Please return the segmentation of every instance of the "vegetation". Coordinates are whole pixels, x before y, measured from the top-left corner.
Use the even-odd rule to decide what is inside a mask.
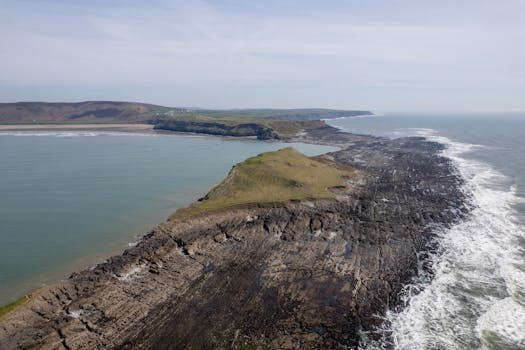
[[[26,302],[28,300],[29,300],[28,296],[24,296],[6,305],[2,306],[0,306],[0,318],[1,318],[9,312],[19,306]]]
[[[280,138],[284,138],[294,136],[298,133],[306,129],[310,129],[322,127],[327,125],[323,121],[319,120],[307,120],[303,121],[297,120],[273,120],[265,120],[260,123],[270,129]]]
[[[234,110],[189,110],[174,117],[159,114],[155,120],[151,120],[156,129],[160,129],[184,132],[192,132],[218,135],[239,136],[256,136],[260,139],[286,139],[308,129],[320,128],[327,125],[321,119],[371,113],[366,111],[353,111],[321,109],[236,109]],[[238,130],[242,130],[239,134]]]
[[[351,177],[353,172],[351,168],[342,166],[324,158],[316,157],[311,158],[304,155],[292,148],[286,148],[278,151],[260,154],[234,166],[226,178],[203,198],[187,207],[180,209],[173,214],[172,219],[182,219],[206,213],[244,205],[264,203],[278,203],[293,200],[334,198],[331,188],[346,187],[346,178]]]
[[[187,116],[180,118],[154,121],[155,129],[183,132],[188,132],[227,136],[254,136],[260,139],[266,140],[271,139],[283,139],[294,136],[298,133],[306,129],[317,128],[324,126],[324,122],[319,120],[315,121],[297,121],[261,119],[256,118],[248,119],[216,119],[200,116]]]
[[[241,137],[256,137],[263,140],[274,139],[287,139],[309,129],[320,128],[326,126],[322,119],[356,115],[361,114],[371,114],[367,111],[336,110],[326,109],[244,109],[222,110],[204,110],[192,108],[174,108],[148,104],[131,102],[101,101],[86,101],[88,102],[68,103],[22,102],[14,103],[0,103],[0,124],[24,124],[28,125],[51,124],[61,125],[78,124],[125,124],[130,123],[153,124],[156,129],[183,132],[200,133],[214,135]]]
[[[155,123],[161,120],[185,120],[214,121],[226,124],[244,122],[254,123],[255,119],[260,120],[266,119],[296,121],[310,121],[345,116],[371,113],[366,111],[358,111],[319,109],[245,109],[223,110],[204,110],[192,108],[178,108],[131,102],[105,101],[85,101],[87,102],[68,103],[23,102],[13,103],[0,103],[0,124],[68,124],[91,123]]]
[[[346,110],[340,110],[316,108],[305,108],[303,109],[242,109],[220,110],[201,110],[195,111],[200,114],[216,118],[253,118],[274,119],[297,120],[316,120],[349,116],[372,114],[370,111]]]
[[[87,101],[89,102],[69,103],[20,102],[16,103],[0,103],[0,124],[71,124],[94,123],[144,123],[148,120],[157,115],[164,115],[171,112],[172,115],[186,113],[185,109],[170,109],[165,107],[141,103],[125,102],[101,101]]]

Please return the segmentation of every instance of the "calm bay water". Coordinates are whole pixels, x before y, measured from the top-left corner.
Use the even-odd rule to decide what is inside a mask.
[[[166,218],[177,208],[188,204],[203,195],[223,178],[234,164],[258,153],[290,146],[310,155],[328,152],[334,148],[313,145],[273,143],[254,141],[227,140],[214,137],[96,132],[0,132],[0,305],[5,303],[46,283],[66,277],[70,272],[93,264],[114,253],[118,252]]]
[[[469,196],[474,208],[467,219],[449,229],[436,228],[440,249],[431,258],[433,274],[422,273],[405,289],[406,306],[401,312],[389,312],[385,320],[384,328],[378,331],[391,336],[377,343],[363,342],[363,349],[383,349],[393,347],[397,349],[525,349],[525,113],[441,113],[437,114],[419,113],[388,113],[381,116],[339,119],[328,122],[349,132],[370,134],[394,138],[404,136],[423,136],[447,145],[444,155],[452,159],[457,171],[466,181],[464,189]]]

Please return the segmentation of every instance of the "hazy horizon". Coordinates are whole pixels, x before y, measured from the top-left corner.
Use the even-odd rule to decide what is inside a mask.
[[[153,1],[145,4],[139,1],[93,1],[89,2],[53,0],[0,1],[3,10],[0,14],[0,102],[30,101],[73,102],[92,100],[134,101],[177,107],[181,106],[205,108],[305,108],[310,107],[385,111],[525,111],[525,105],[525,2],[518,0],[500,2],[492,0],[436,1],[331,1],[319,3],[302,1],[251,3],[235,1]]]

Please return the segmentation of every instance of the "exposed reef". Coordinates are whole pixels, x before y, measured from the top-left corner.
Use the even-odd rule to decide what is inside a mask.
[[[241,349],[254,348],[309,349],[352,348],[358,345],[360,331],[370,331],[382,321],[376,316],[399,304],[399,292],[416,272],[419,253],[431,248],[432,225],[449,225],[466,211],[460,180],[455,174],[450,161],[440,155],[443,145],[418,138],[387,139],[347,134],[327,126],[304,131],[296,140],[339,145],[344,149],[324,156],[330,160],[355,170],[346,187],[333,189],[334,198],[291,201],[280,204],[253,205],[182,219],[174,218],[160,225],[144,237],[139,244],[91,269],[75,273],[66,281],[43,289],[29,301],[0,319],[0,348],[88,349],[101,348],[136,349]]]

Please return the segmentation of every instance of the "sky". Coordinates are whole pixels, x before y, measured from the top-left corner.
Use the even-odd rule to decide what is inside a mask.
[[[315,107],[374,110],[525,110],[525,0],[448,0],[246,1],[89,0],[0,0],[0,102],[114,100],[147,102],[169,106],[216,108],[245,108],[268,107],[284,108]]]

